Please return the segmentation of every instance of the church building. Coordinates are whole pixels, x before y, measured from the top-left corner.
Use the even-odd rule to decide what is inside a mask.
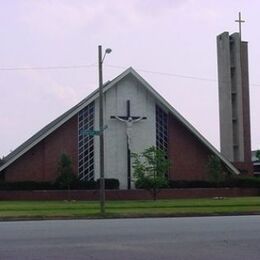
[[[165,151],[171,163],[168,176],[172,180],[204,180],[208,179],[207,168],[210,154],[217,156],[228,170],[235,174],[239,174],[238,169],[215,148],[161,96],[131,67],[103,86],[104,96],[104,122],[105,126],[104,135],[104,168],[105,178],[115,178],[119,180],[121,189],[127,189],[134,188],[132,171],[128,172],[131,162],[128,155],[128,149],[132,152],[142,152],[147,148],[155,146]],[[0,168],[0,174],[6,182],[29,181],[54,181],[57,177],[57,164],[62,153],[67,154],[72,160],[74,171],[81,180],[91,180],[99,178],[99,136],[93,134],[99,127],[99,100],[98,89],[75,106],[46,126],[8,155],[5,158],[5,162]]]

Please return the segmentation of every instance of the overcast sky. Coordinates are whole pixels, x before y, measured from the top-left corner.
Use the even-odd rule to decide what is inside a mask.
[[[259,124],[260,98],[260,76],[259,72],[260,62],[260,0],[234,0],[228,1],[214,0],[118,0],[96,1],[90,0],[58,0],[54,1],[46,0],[0,0],[0,33],[1,37],[0,60],[0,86],[1,90],[0,109],[0,156],[6,155],[44,126],[70,108],[94,90],[98,85],[97,62],[97,45],[102,44],[104,48],[109,47],[114,50],[106,59],[104,65],[104,81],[111,80],[125,69],[131,66],[139,73],[200,132],[217,148],[219,148],[219,131],[216,36],[224,31],[234,32],[238,30],[238,24],[233,21],[237,19],[239,10],[246,21],[243,25],[242,38],[249,42],[251,118],[252,148],[260,148],[260,129]],[[79,65],[93,65],[86,68],[37,70],[2,70],[6,68],[65,66],[77,66]],[[172,76],[160,74],[156,72],[173,74]],[[185,76],[199,78],[195,79],[184,78]]]

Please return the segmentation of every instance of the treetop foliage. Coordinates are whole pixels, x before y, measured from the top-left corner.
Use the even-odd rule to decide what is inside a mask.
[[[132,153],[133,162],[132,166],[134,170],[134,176],[136,180],[135,182],[136,188],[143,188],[152,191],[155,200],[160,188],[164,188],[168,186],[168,182],[167,173],[170,166],[170,163],[167,157],[165,152],[153,146],[152,147],[145,149],[145,151],[141,153]]]

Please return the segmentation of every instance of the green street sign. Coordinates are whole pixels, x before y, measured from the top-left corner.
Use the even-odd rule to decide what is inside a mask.
[[[100,133],[101,131],[97,130],[81,130],[80,133],[80,135],[91,136],[100,135]],[[102,132],[103,131],[107,128],[109,127],[106,125],[105,125],[103,129]]]
[[[92,136],[99,135],[99,131],[93,130],[83,130],[82,129],[81,134],[89,136]]]

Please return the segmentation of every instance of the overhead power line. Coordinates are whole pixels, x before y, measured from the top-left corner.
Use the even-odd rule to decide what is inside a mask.
[[[142,72],[148,73],[161,75],[164,76],[169,76],[183,78],[188,79],[192,79],[196,80],[205,81],[216,82],[216,80],[214,79],[204,78],[192,76],[186,75],[176,74],[165,72],[152,71],[143,69],[138,69],[138,68],[135,70]],[[123,69],[126,67],[114,65],[105,65],[105,66],[113,68],[123,68]]]
[[[175,77],[180,78],[196,80],[201,81],[214,82],[218,82],[218,80],[210,78],[205,78],[193,76],[189,75],[177,74],[165,72],[152,71],[143,69],[140,69],[136,68],[137,71],[147,73],[155,74],[165,76]],[[115,68],[126,69],[126,67],[115,65],[104,65],[108,67]],[[260,86],[260,84],[250,84],[250,86]]]
[[[51,70],[68,69],[83,69],[89,67],[95,67],[97,66],[96,63],[92,63],[94,64],[84,65],[73,65],[55,66],[45,66],[27,67],[0,67],[0,71],[14,71],[31,70]]]
[[[50,66],[46,66],[26,67],[0,67],[0,71],[15,71],[36,70],[49,70],[78,69],[82,69],[92,67],[97,67],[97,63],[91,63],[93,64],[81,65],[66,65]],[[136,70],[140,72],[148,73],[153,74],[157,74],[157,75],[173,77],[200,81],[215,82],[219,82],[215,79],[211,78],[206,78],[189,75],[177,74],[173,73],[165,72],[154,71],[137,68]],[[126,67],[118,65],[106,65],[104,64],[105,67],[107,67],[119,69],[126,69]],[[260,84],[250,84],[250,86],[260,86]]]

